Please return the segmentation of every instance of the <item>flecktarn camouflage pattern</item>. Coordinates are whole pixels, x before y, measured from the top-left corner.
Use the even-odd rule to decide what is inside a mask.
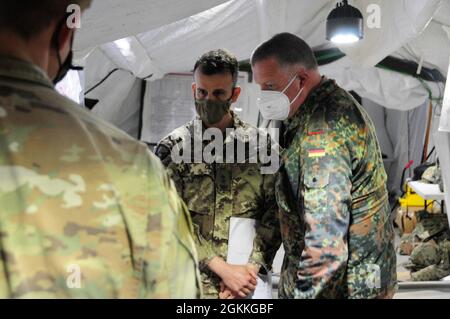
[[[390,210],[386,185],[386,175],[379,146],[373,125],[367,114],[353,98],[333,81],[324,78],[320,86],[313,91],[294,117],[284,122],[282,165],[277,183],[277,198],[281,211],[281,230],[286,253],[282,270],[279,294],[281,298],[387,298],[394,294],[396,287],[396,259],[394,247],[394,231],[389,219]]]

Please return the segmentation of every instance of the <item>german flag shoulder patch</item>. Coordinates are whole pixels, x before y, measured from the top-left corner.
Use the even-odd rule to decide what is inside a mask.
[[[309,149],[308,152],[308,156],[309,158],[316,157],[324,157],[326,154],[326,152],[324,148],[319,148],[321,149]]]

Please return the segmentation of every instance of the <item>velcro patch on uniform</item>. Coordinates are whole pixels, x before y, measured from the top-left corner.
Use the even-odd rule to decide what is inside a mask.
[[[321,148],[323,149],[312,149],[308,150],[308,157],[324,157],[326,154],[325,149]]]
[[[308,136],[312,136],[323,135],[324,133],[324,131],[322,130],[320,131],[310,132],[309,131]]]

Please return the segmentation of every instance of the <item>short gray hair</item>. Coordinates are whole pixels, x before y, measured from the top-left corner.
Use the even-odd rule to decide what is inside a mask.
[[[290,66],[299,64],[309,70],[314,70],[318,68],[318,64],[313,51],[309,45],[305,41],[293,34],[289,33],[280,33],[260,45],[253,53],[251,59],[251,66],[255,65],[255,63],[271,58],[275,58],[281,66]]]

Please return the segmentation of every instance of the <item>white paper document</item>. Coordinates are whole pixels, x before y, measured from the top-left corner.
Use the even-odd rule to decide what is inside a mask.
[[[253,243],[256,233],[256,228],[257,224],[255,219],[231,217],[230,224],[228,246],[227,263],[235,265],[246,265],[248,262],[253,249]],[[252,299],[272,299],[272,291],[271,274],[269,271],[267,276],[259,275],[257,282],[257,286],[254,292],[249,298]]]

